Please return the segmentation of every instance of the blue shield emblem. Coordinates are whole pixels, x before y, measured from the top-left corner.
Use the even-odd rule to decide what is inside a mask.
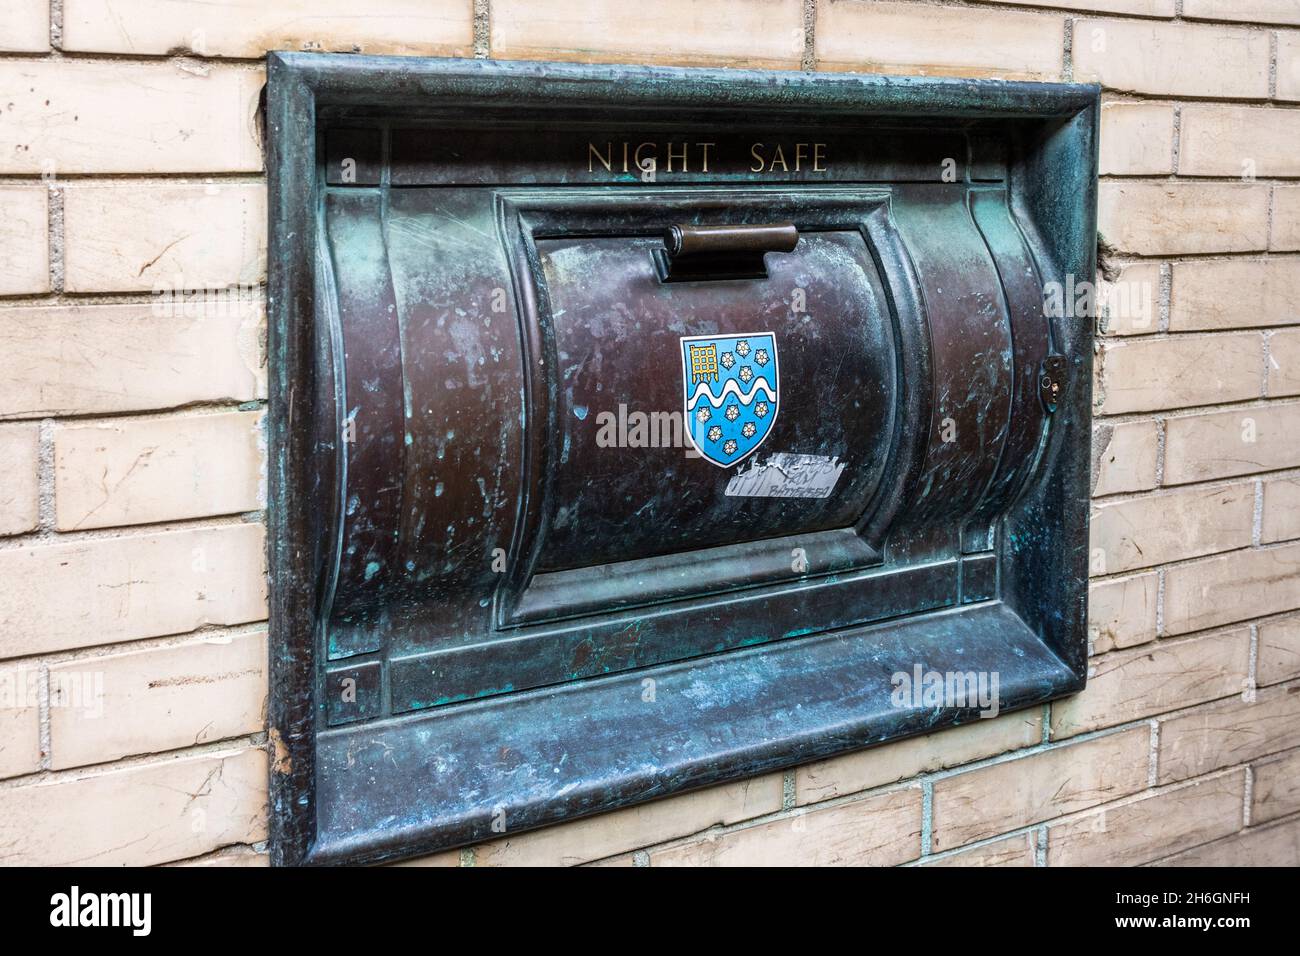
[[[779,377],[777,348],[774,335],[769,332],[682,337],[683,388],[686,431],[695,447],[705,459],[720,467],[730,467],[752,454],[769,434],[778,412]]]

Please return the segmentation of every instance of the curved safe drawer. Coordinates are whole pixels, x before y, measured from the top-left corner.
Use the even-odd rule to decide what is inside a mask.
[[[273,724],[278,862],[380,860],[444,848],[1042,702],[1084,684],[1090,325],[1044,308],[1052,284],[1092,281],[1097,91],[1090,87],[407,60],[282,56],[272,58],[272,438]],[[956,699],[899,698],[901,682],[930,673],[968,677],[971,693]]]

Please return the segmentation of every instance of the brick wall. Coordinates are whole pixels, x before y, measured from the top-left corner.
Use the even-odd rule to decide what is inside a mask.
[[[254,114],[268,48],[589,60],[1099,81],[1104,87],[1100,216],[1110,294],[1097,361],[1090,682],[1084,694],[1054,705],[419,861],[432,865],[828,863],[832,864],[1300,863],[1300,253],[1300,11],[1294,0],[1079,0],[937,3],[860,0],[665,0],[632,8],[618,0],[378,0],[358,14],[354,0],[5,0],[0,26],[0,863],[264,864],[266,831],[264,456],[265,179]],[[155,288],[228,290],[176,300],[160,311]]]

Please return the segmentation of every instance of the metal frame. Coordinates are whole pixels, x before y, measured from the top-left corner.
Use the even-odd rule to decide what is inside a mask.
[[[1085,85],[519,62],[275,53],[269,54],[266,120],[270,215],[268,313],[269,341],[269,430],[270,708],[272,860],[276,864],[382,861],[492,837],[478,807],[438,806],[386,828],[345,832],[336,821],[323,828],[318,813],[322,798],[347,799],[318,774],[318,761],[331,759],[330,743],[318,740],[317,583],[312,576],[306,525],[312,434],[306,423],[316,389],[312,380],[320,171],[316,145],[323,113],[399,116],[409,108],[471,109],[482,103],[540,113],[565,109],[670,120],[683,115],[763,114],[775,124],[807,118],[916,117],[931,121],[979,118],[1014,123],[1027,147],[1015,161],[1010,200],[1033,245],[1058,274],[1093,278],[1099,88]],[[1021,669],[1003,676],[1004,710],[1034,704],[1077,691],[1085,681],[1091,327],[1067,324],[1056,330],[1059,350],[1072,358],[1071,381],[1042,454],[1055,462],[1049,483],[1018,504],[1007,525],[1026,541],[1002,579],[1003,601],[951,616],[955,633],[998,635],[989,651]],[[590,780],[559,800],[523,786],[515,796],[511,832],[742,776],[756,774],[973,718],[973,712],[931,714],[882,708],[878,688],[853,685],[836,704],[809,715],[773,700],[771,715],[785,720],[782,740],[721,751],[692,739],[675,764],[653,771],[618,764],[617,753],[598,740],[583,757]],[[849,657],[885,675],[930,638],[909,622],[865,628],[877,637],[847,650],[833,634],[654,668],[666,678],[688,666],[726,681],[733,667],[761,668],[780,654],[798,676],[783,691],[794,702],[803,681],[832,682]],[[460,706],[442,725],[464,742],[504,719],[519,726],[613,708],[616,696],[593,697],[583,686],[641,679],[641,670],[620,677]],[[752,726],[733,714],[726,725],[742,736]],[[411,795],[393,794],[391,810],[401,811]],[[1062,530],[1054,540],[1039,532],[1054,525]]]

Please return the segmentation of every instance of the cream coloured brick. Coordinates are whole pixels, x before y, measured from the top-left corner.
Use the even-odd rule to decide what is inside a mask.
[[[261,447],[263,413],[252,411],[61,426],[54,431],[56,524],[59,530],[83,530],[254,511],[263,506],[260,490],[264,462]]]
[[[227,844],[258,842],[266,838],[266,753],[259,749],[236,749],[139,765],[87,776],[66,773],[43,783],[0,790],[0,864],[35,866],[74,865],[97,866],[144,866],[197,856]]]
[[[473,0],[386,0],[381,4],[367,5],[362,16],[351,0],[279,0],[272,4],[259,0],[63,0],[63,50],[136,55],[163,55],[179,50],[205,57],[260,57],[270,50],[298,50],[439,56],[473,55]]]
[[[1300,186],[1292,185],[1276,185],[1274,189],[1274,196],[1272,218],[1272,233],[1269,244],[1269,249],[1275,251],[1300,251]]]
[[[543,5],[527,0],[494,0],[491,6],[491,52],[496,58],[680,64],[719,64],[780,68],[798,68],[804,48],[801,0],[716,0],[705,5],[687,0],[670,0],[637,8],[634,14],[619,0],[563,0]]]
[[[862,0],[825,0],[817,5],[815,48],[818,68],[824,70],[1044,80],[1059,78],[1063,69],[1063,19],[1058,15],[989,9],[959,8]]]
[[[1095,365],[1096,389],[1094,399],[1101,398],[1101,414],[1120,414],[1246,400],[1260,397],[1263,386],[1263,338],[1255,331],[1114,340],[1103,345]]]
[[[265,725],[267,638],[263,631],[131,652],[73,660],[50,668],[50,718],[51,768],[58,769],[107,762],[129,755],[159,752],[259,732]]]
[[[1263,184],[1204,182],[1159,182],[1108,180],[1099,185],[1098,227],[1107,242],[1118,251],[1147,255],[1167,255],[1257,251],[1267,248],[1269,187]]]
[[[1191,19],[1221,20],[1251,23],[1270,23],[1300,25],[1300,7],[1292,0],[1183,0],[1182,16]]]
[[[1190,778],[1300,746],[1300,684],[1285,684],[1259,689],[1250,703],[1239,698],[1208,704],[1183,714],[1161,719],[1159,728],[1158,781],[1163,783]]]
[[[1300,480],[1290,479],[1280,479],[1264,482],[1264,498],[1261,537],[1262,542],[1271,543],[1300,538]]]
[[[1149,334],[1158,331],[1161,284],[1160,266],[1155,263],[1132,263],[1124,265],[1114,281],[1099,280],[1099,290],[1101,297],[1101,332],[1107,336]]]
[[[1123,13],[1141,16],[1170,18],[1175,14],[1175,0],[1004,0],[1019,6],[1042,7],[1109,13]],[[1003,0],[976,0],[976,2],[1001,3]]]
[[[797,805],[805,805],[884,785],[923,773],[928,773],[1040,743],[1042,739],[1042,713],[1036,709],[986,719],[982,718],[965,725],[879,746],[799,767],[795,770],[795,792]]]
[[[1089,622],[1089,637],[1094,655],[1116,649],[1138,645],[1156,638],[1156,630],[1159,580],[1157,573],[1150,572],[1126,577],[1091,582],[1089,588],[1088,618]]]
[[[37,294],[49,291],[48,220],[48,196],[46,187],[25,185],[9,186],[0,185],[0,295]]]
[[[0,52],[44,52],[50,48],[49,0],[6,0],[4,8],[0,10]]]
[[[1288,867],[1300,866],[1300,818],[1282,823],[1240,831],[1236,834],[1159,860],[1157,866],[1224,867],[1263,866]]]
[[[1245,772],[1240,770],[1123,800],[1047,827],[1047,865],[1052,866],[1128,866],[1141,864],[1240,831],[1245,790]]]
[[[0,658],[40,653],[188,632],[207,624],[228,625],[257,621],[266,617],[266,581],[263,570],[264,528],[259,524],[240,524],[197,530],[169,531],[0,550],[0,579],[7,583],[0,591]]]
[[[1300,395],[1300,328],[1279,330],[1270,334],[1268,341],[1269,360],[1266,367],[1268,396],[1273,398]]]
[[[1034,833],[1025,833],[935,858],[924,858],[919,865],[924,866],[955,867],[1031,867],[1036,865],[1036,849]]]
[[[459,867],[461,863],[461,850],[452,850],[443,852],[395,862],[386,865],[397,868],[430,868]]]
[[[1300,466],[1300,447],[1293,439],[1300,428],[1300,404],[1274,404],[1221,412],[1176,417],[1166,420],[1166,438],[1164,480],[1166,485]]]
[[[169,288],[221,288],[236,284],[256,284],[264,278],[266,253],[266,190],[262,184],[243,183],[179,184],[128,183],[74,184],[65,187],[65,288],[71,292],[108,292],[153,291],[160,283]]]
[[[1051,730],[1054,738],[1066,737],[1241,693],[1249,675],[1251,635],[1247,627],[1186,640],[1162,641],[1157,644],[1103,655],[1090,661],[1087,687],[1080,693],[1051,705]]]
[[[1255,499],[1255,485],[1251,482],[1213,488],[1193,487],[1093,506],[1090,532],[1093,568],[1107,574],[1250,546],[1252,542]]]
[[[586,867],[612,867],[625,868],[637,866],[637,854],[635,853],[626,853],[585,864]]]
[[[1300,677],[1300,616],[1291,616],[1259,624],[1258,632],[1258,647],[1257,680],[1260,685],[1268,685]]]
[[[842,803],[800,810],[784,817],[706,835],[688,842],[649,851],[650,866],[777,866],[894,865],[919,857],[922,797],[920,787],[910,787]]]
[[[1180,634],[1300,608],[1300,544],[1245,551],[1183,564],[1168,569],[1165,578],[1164,621],[1167,634]]]
[[[1107,102],[1102,106],[1099,158],[1099,172],[1103,175],[1146,175],[1171,174],[1173,170],[1174,107],[1169,104],[1122,102]]]
[[[1278,325],[1300,323],[1300,258],[1275,258],[1264,260],[1206,260],[1175,263],[1172,268],[1170,315],[1170,330],[1175,332]]]
[[[0,418],[113,413],[171,408],[194,402],[247,401],[266,397],[266,371],[261,354],[265,335],[263,303],[228,300],[212,295],[205,304],[196,299],[191,308],[174,310],[160,299],[153,305],[79,305],[9,309],[0,325]]]
[[[1108,89],[1156,95],[1262,99],[1268,98],[1270,46],[1268,34],[1257,30],[1196,24],[1119,20],[1083,20],[1074,22],[1072,56],[1075,81],[1100,83]]]
[[[581,864],[685,836],[719,825],[727,825],[781,810],[784,778],[778,773],[709,788],[494,841],[475,848],[475,866],[548,866]]]
[[[209,65],[198,68],[170,62],[37,60],[0,62],[0,88],[6,89],[3,120],[0,124],[0,173],[34,174],[222,172],[258,171],[263,167],[254,118],[264,77],[262,68]]]
[[[41,769],[42,754],[40,740],[39,693],[41,678],[40,671],[33,667],[12,667],[0,669],[0,779],[33,773]]]
[[[1096,478],[1092,492],[1094,497],[1153,489],[1156,485],[1156,466],[1158,447],[1158,430],[1155,421],[1138,421],[1115,424],[1101,423],[1093,427],[1093,452],[1097,465]]]
[[[269,866],[269,854],[264,851],[259,851],[247,846],[220,850],[192,860],[186,860],[166,865],[180,867],[248,867],[257,868]]]
[[[38,523],[38,475],[39,431],[36,425],[0,425],[0,535],[12,535],[34,530]]]
[[[1300,811],[1300,750],[1294,750],[1260,762],[1253,767],[1254,779],[1251,822],[1257,824],[1268,822]]]
[[[1276,97],[1281,100],[1300,101],[1300,31],[1277,31]]]
[[[1300,137],[1300,109],[1270,109],[1209,104],[1188,104],[1182,108],[1180,128],[1179,175],[1244,177],[1265,176],[1293,176],[1300,172],[1300,155],[1293,146]]]
[[[1147,786],[1150,733],[1146,728],[1136,728],[1077,743],[1059,746],[937,780],[933,786],[933,820],[932,847],[935,853],[1122,797]]]

